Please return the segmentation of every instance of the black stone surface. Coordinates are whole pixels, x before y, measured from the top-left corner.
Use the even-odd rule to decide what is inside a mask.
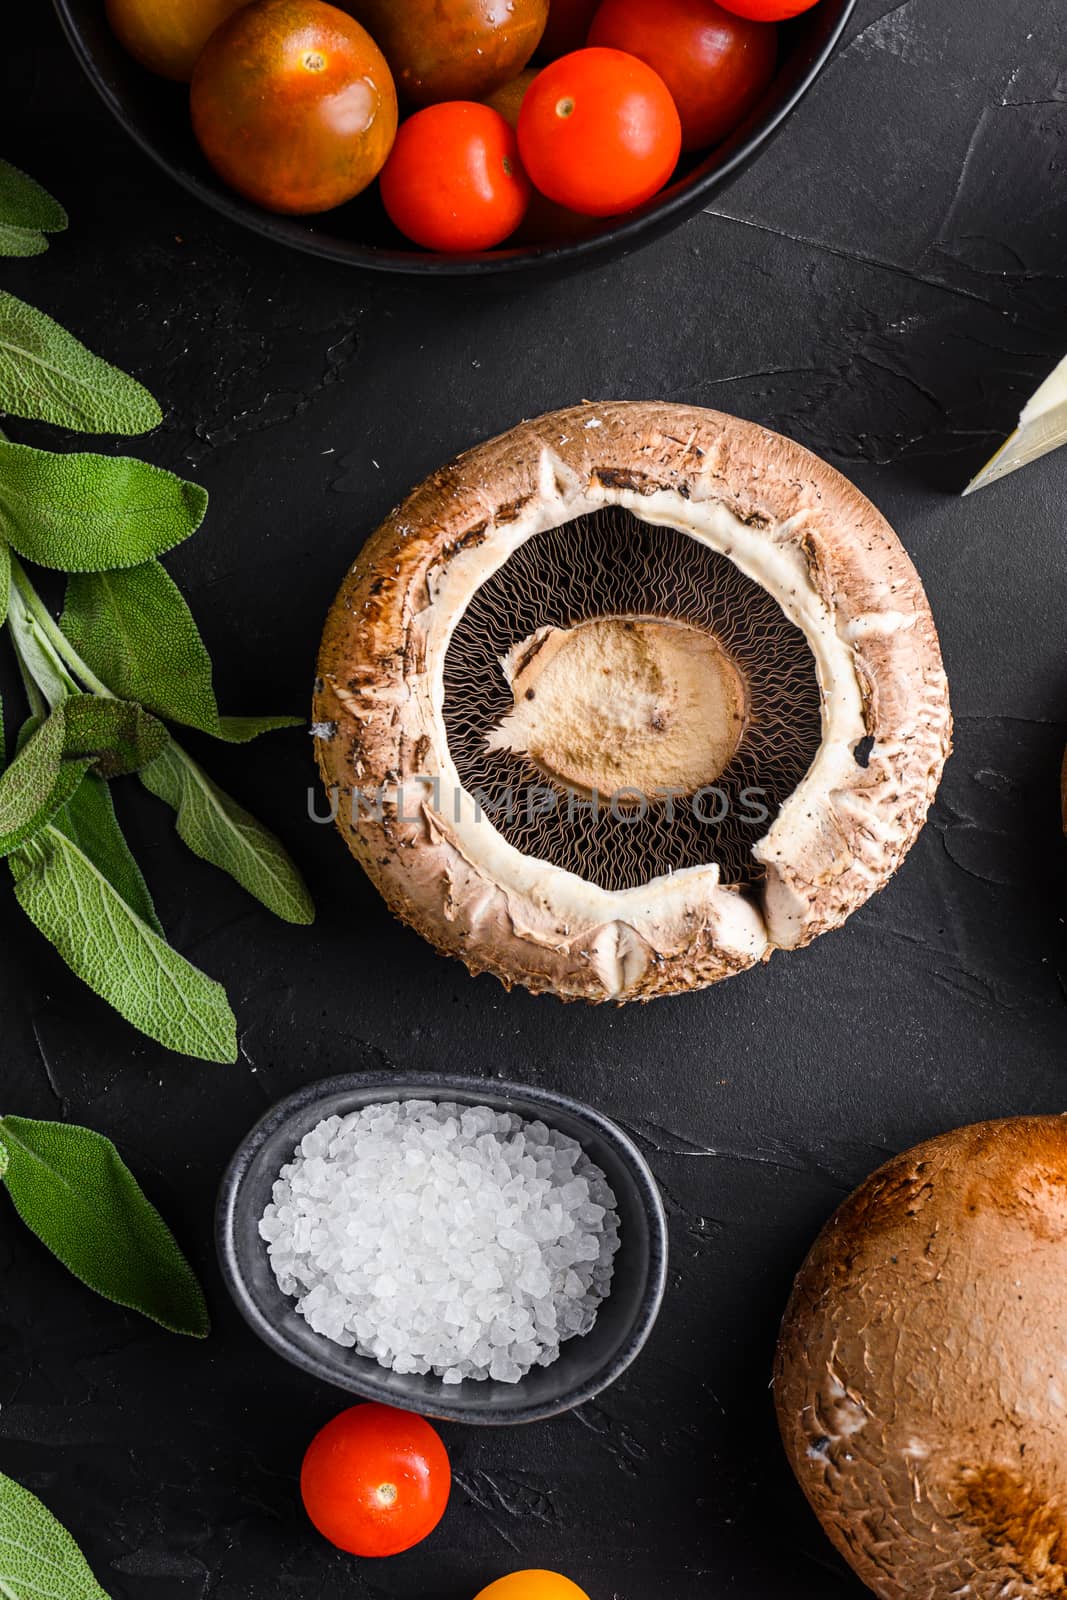
[[[142,451],[205,482],[214,498],[207,528],[171,559],[215,654],[227,710],[304,709],[322,615],[365,534],[407,487],[459,449],[528,415],[585,397],[664,397],[718,405],[790,433],[847,471],[895,523],[923,575],[941,631],[957,716],[957,747],[929,826],[894,883],[836,934],[711,992],[624,1010],[569,1008],[468,977],[391,920],[332,832],[305,820],[312,766],[304,732],[209,752],[213,772],[277,828],[306,869],[320,909],[313,931],[285,928],[178,846],[162,808],[127,782],[118,799],[174,943],[228,984],[240,1020],[241,1063],[222,1069],[175,1058],[146,1043],[86,992],[2,896],[3,1111],[81,1120],[115,1137],[205,1278],[217,1326],[205,1347],[168,1336],[82,1291],[0,1206],[0,1468],[31,1486],[72,1526],[115,1600],[241,1600],[260,1595],[465,1600],[503,1571],[540,1564],[567,1572],[597,1600],[826,1600],[864,1593],[836,1557],[795,1489],[776,1440],[767,1384],[775,1331],[795,1267],[835,1203],[889,1153],[935,1131],[982,1117],[1067,1106],[1064,847],[1056,814],[1067,703],[1066,453],[968,502],[955,494],[1013,421],[1022,398],[1067,348],[1067,88],[1060,0],[862,0],[845,47],[770,153],[707,214],[641,255],[583,278],[475,298],[375,283],[267,246],[199,208],[128,145],[75,69],[44,6],[7,23],[2,73],[3,151],[66,200],[73,227],[42,260],[3,263],[2,284],[35,300],[154,388],[168,419]],[[295,1477],[309,1435],[344,1402],[261,1350],[223,1297],[210,1249],[214,1183],[232,1147],[264,1106],[310,1077],[381,1064],[514,1076],[579,1094],[635,1130],[656,1169],[671,1213],[673,1260],[669,1298],[647,1353],[612,1392],[568,1418],[518,1431],[444,1430],[457,1474],[449,1517],[424,1547],[386,1564],[353,1563],[319,1541],[301,1516]]]

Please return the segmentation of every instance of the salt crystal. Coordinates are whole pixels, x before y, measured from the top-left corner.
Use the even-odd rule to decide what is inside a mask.
[[[620,1224],[611,1187],[575,1141],[539,1122],[525,1123],[515,1114],[428,1100],[384,1103],[325,1120],[305,1135],[274,1183],[260,1226],[278,1285],[317,1333],[401,1373],[435,1373],[450,1385],[471,1379],[516,1383],[535,1366],[548,1366],[558,1358],[562,1340],[589,1332],[610,1289]]]

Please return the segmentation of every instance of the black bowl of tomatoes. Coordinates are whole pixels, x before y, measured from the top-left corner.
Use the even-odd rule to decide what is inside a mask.
[[[829,59],[857,0],[337,0],[88,0],[54,0],[77,56],[105,102],[134,139],[184,186],[234,221],[290,246],[373,271],[455,277],[565,270],[631,251],[695,214],[774,135]]]

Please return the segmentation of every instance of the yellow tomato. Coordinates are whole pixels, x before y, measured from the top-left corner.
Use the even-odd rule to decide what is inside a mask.
[[[488,1586],[477,1596],[475,1600],[589,1600],[588,1595],[568,1578],[548,1571],[540,1570],[527,1570],[503,1577]]]

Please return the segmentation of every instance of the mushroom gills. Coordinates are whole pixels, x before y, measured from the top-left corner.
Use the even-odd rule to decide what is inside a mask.
[[[723,555],[679,528],[648,523],[622,507],[609,507],[537,534],[518,546],[477,591],[453,630],[444,665],[443,715],[450,750],[461,784],[513,846],[610,890],[632,888],[688,867],[718,862],[723,883],[748,888],[763,876],[751,850],[811,765],[821,740],[820,694],[815,662],[803,633],[786,618],[776,600]]]

